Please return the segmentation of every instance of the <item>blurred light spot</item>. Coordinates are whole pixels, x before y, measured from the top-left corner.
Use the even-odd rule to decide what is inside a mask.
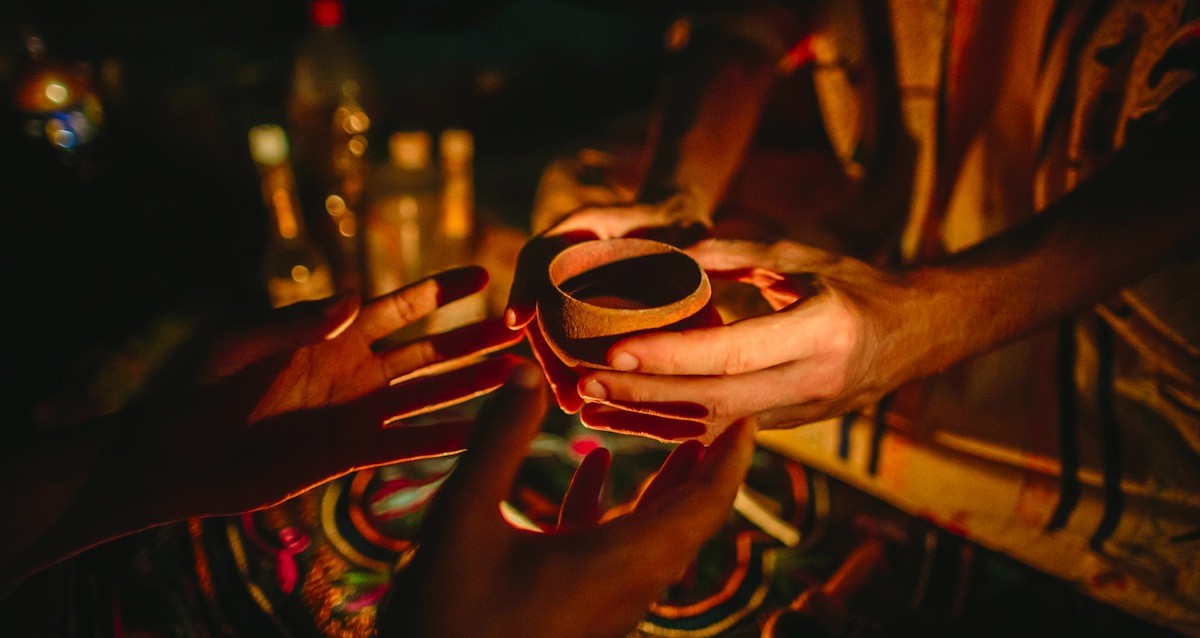
[[[316,26],[325,27],[332,27],[340,25],[343,19],[343,8],[341,0],[316,0],[310,5],[311,19]]]
[[[365,131],[369,128],[369,119],[365,112],[360,110],[351,113],[344,118],[343,123],[343,130],[349,134],[361,133]]]
[[[814,42],[811,36],[801,40],[784,54],[777,65],[777,72],[781,74],[789,74],[813,59],[815,57]]]
[[[50,81],[45,87],[44,92],[47,99],[56,104],[61,105],[67,100],[68,94],[68,90],[66,86],[60,82],[56,81]]]
[[[325,201],[325,206],[328,213],[333,216],[340,216],[346,212],[346,205],[344,199],[340,196],[335,194],[327,197]]]
[[[39,37],[34,35],[30,35],[25,38],[25,47],[30,57],[36,60],[40,60],[45,52],[45,48],[44,41]]]
[[[666,33],[666,38],[665,46],[668,51],[677,51],[686,47],[690,38],[691,22],[686,18],[681,18],[672,23]]]
[[[308,268],[302,265],[295,265],[291,270],[291,275],[293,280],[299,283],[305,282],[309,279],[310,273]]]
[[[596,449],[602,447],[602,441],[594,435],[582,434],[571,440],[570,447],[572,454],[582,458]]]
[[[298,231],[298,227],[290,196],[286,189],[280,188],[272,192],[272,204],[275,209],[278,227],[281,236],[288,239],[296,238]]]
[[[51,139],[54,145],[64,149],[72,149],[76,144],[76,135],[72,132],[66,129],[58,130]]]
[[[360,157],[364,154],[367,147],[367,141],[365,137],[361,135],[355,135],[348,143],[348,149],[353,156]]]

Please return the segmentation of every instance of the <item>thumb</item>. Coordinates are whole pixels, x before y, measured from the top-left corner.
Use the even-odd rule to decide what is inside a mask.
[[[301,347],[336,337],[350,325],[357,316],[361,300],[356,292],[346,292],[327,299],[297,303],[271,312],[265,318],[250,325],[230,331],[217,339],[207,362],[201,369],[201,380],[207,382],[228,376],[252,363],[273,355],[289,352]]]
[[[424,529],[459,532],[470,538],[501,522],[498,504],[507,497],[531,442],[539,430],[546,411],[547,399],[541,372],[535,365],[524,361],[513,368],[504,386],[483,406],[465,452],[454,471],[441,490],[429,514],[430,521]]]

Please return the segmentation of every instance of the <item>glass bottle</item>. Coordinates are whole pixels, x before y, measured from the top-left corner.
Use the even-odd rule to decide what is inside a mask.
[[[343,88],[343,97],[333,114],[330,133],[330,161],[331,177],[322,192],[325,215],[321,217],[319,238],[330,255],[336,281],[340,290],[361,288],[360,260],[360,218],[369,169],[366,156],[370,119],[357,99],[357,84],[348,81]]]
[[[424,250],[433,241],[438,199],[438,175],[430,166],[430,136],[425,131],[395,133],[389,142],[390,162],[373,175],[365,238],[365,274],[367,291],[372,297],[387,293],[428,274]]]
[[[249,133],[250,153],[259,171],[264,202],[269,221],[268,243],[264,259],[264,271],[267,291],[273,307],[281,307],[300,301],[324,298],[334,294],[332,275],[328,263],[306,233],[290,161],[287,136],[279,125],[268,124],[252,128]]]
[[[473,162],[474,144],[472,135],[467,130],[445,130],[439,137],[439,146],[442,176],[441,204],[435,239],[435,250],[430,252],[427,267],[430,273],[473,263],[475,244],[475,218],[473,184]],[[486,315],[486,294],[481,292],[443,306],[432,314],[429,323],[431,332],[441,332],[483,319]]]
[[[287,108],[288,126],[293,135],[295,167],[305,183],[325,184],[331,180],[329,123],[348,89],[352,90],[356,101],[372,104],[374,84],[368,68],[358,48],[343,28],[344,8],[341,0],[313,0],[309,6],[309,16],[312,28],[298,50],[293,69],[292,83]]]

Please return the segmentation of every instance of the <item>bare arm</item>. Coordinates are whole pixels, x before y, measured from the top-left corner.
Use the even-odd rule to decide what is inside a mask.
[[[923,376],[1014,339],[1096,303],[1152,272],[1200,253],[1200,158],[1196,152],[1200,139],[1189,113],[1176,113],[1182,117],[1130,144],[1108,165],[1032,220],[941,262],[898,272],[882,271],[859,261],[793,243],[705,242],[688,251],[716,276],[730,276],[759,286],[778,312],[718,328],[640,336],[620,342],[608,353],[611,366],[624,372],[595,371],[580,380],[579,393],[592,404],[583,410],[585,423],[618,430],[623,415],[603,406],[638,404],[666,419],[683,417],[651,406],[700,406],[714,430],[744,415],[759,414],[760,427],[788,427],[836,415],[870,403],[907,380]]]
[[[507,354],[434,375],[440,363],[485,355],[520,340],[499,321],[489,320],[397,345],[379,346],[380,341],[440,306],[483,289],[487,273],[474,266],[445,272],[361,305],[355,296],[293,305],[276,311],[259,324],[242,327],[218,339],[194,377],[217,379],[193,384],[66,431],[54,433],[5,451],[0,477],[0,588],[95,545],[147,528],[191,517],[230,514],[266,507],[349,471],[414,458],[442,455],[460,450],[472,423],[460,420],[409,428],[402,418],[469,399],[498,388],[517,360]]]
[[[1200,135],[1190,117],[1177,117],[1174,123],[1137,140],[1118,154],[1114,161],[1035,218],[941,263],[920,268],[911,273],[912,285],[925,292],[930,327],[928,355],[923,362],[913,362],[904,376],[919,376],[1018,337],[1096,303],[1161,268],[1200,255],[1200,156]]]
[[[640,202],[684,206],[709,221],[748,145],[756,127],[765,100],[776,77],[776,64],[800,33],[796,16],[781,7],[758,3],[746,3],[739,7],[716,10],[677,21],[668,34],[668,48],[672,50],[665,73],[663,102],[652,133],[650,166],[638,197]]]

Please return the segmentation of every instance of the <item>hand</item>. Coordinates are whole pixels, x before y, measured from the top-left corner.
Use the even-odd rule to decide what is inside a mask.
[[[671,430],[694,433],[698,421],[708,430],[700,438],[712,438],[737,419],[755,414],[760,428],[790,427],[837,415],[873,402],[905,380],[922,346],[923,319],[921,297],[902,275],[881,271],[859,261],[789,242],[772,244],[711,240],[687,250],[714,277],[732,279],[755,285],[778,312],[719,327],[641,335],[618,342],[608,353],[608,364],[619,371],[592,371],[582,378],[577,389],[589,404],[583,411],[583,422],[593,427],[638,433]]]
[[[677,447],[628,513],[600,522],[599,497],[609,460],[607,451],[597,450],[588,456],[577,471],[563,503],[558,528],[545,534],[516,530],[502,519],[498,504],[506,498],[547,406],[538,369],[525,363],[516,368],[505,387],[484,408],[468,450],[432,504],[419,536],[420,545],[411,563],[397,574],[390,598],[380,614],[379,636],[625,636],[642,619],[653,600],[683,571],[701,546],[724,522],[753,452],[753,426],[745,422],[735,426],[706,451],[694,441]]]
[[[525,329],[536,357],[542,366],[560,407],[568,413],[575,413],[584,405],[575,388],[579,373],[566,365],[552,352],[536,325],[529,325],[534,316],[538,298],[549,285],[547,270],[554,257],[570,245],[589,240],[622,237],[643,237],[681,246],[696,242],[707,233],[708,222],[688,204],[686,198],[671,198],[662,204],[629,203],[625,204],[588,205],[572,211],[552,226],[531,239],[522,250],[519,256],[505,317],[506,324],[514,330]]]
[[[170,520],[191,516],[234,513],[268,506],[334,477],[360,468],[460,451],[470,424],[461,422],[409,428],[396,420],[470,399],[498,387],[515,360],[510,357],[493,358],[432,377],[430,366],[499,349],[520,340],[498,320],[486,321],[392,347],[373,350],[373,344],[442,305],[481,290],[487,283],[486,272],[474,266],[445,272],[359,306],[355,295],[298,304],[276,311],[263,323],[218,337],[201,375],[209,383],[198,391],[179,393],[137,408],[132,426],[119,433],[114,458],[101,457],[104,463],[94,484],[153,485],[154,502],[146,504],[152,518]]]

